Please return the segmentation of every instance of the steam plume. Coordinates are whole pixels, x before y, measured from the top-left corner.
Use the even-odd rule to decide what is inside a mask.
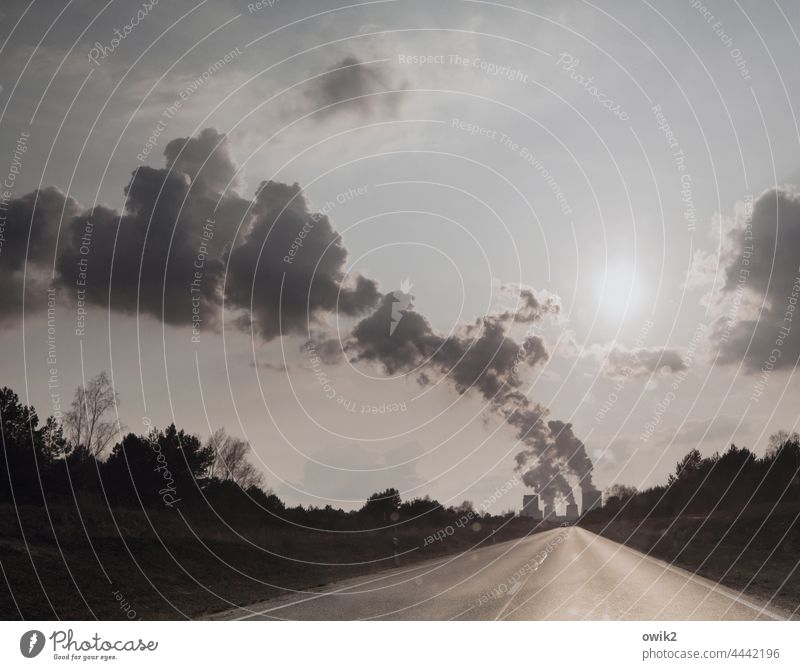
[[[516,429],[518,438],[524,446],[516,457],[517,469],[523,473],[523,482],[537,491],[545,503],[551,505],[560,500],[574,503],[570,478],[585,490],[593,490],[592,465],[583,442],[574,435],[571,424],[556,420],[547,420],[548,410],[530,400],[518,389],[521,385],[520,369],[533,367],[545,361],[548,356],[543,339],[528,333],[520,343],[506,334],[507,328],[515,322],[531,324],[559,311],[558,301],[550,296],[541,299],[530,287],[518,287],[519,303],[517,309],[486,316],[448,336],[437,334],[427,319],[409,305],[400,321],[394,324],[393,313],[394,294],[387,294],[373,313],[359,322],[344,347],[354,361],[369,361],[382,366],[388,374],[413,371],[422,385],[428,384],[433,376],[441,375],[447,378],[460,394],[475,389],[488,401],[493,411]]]

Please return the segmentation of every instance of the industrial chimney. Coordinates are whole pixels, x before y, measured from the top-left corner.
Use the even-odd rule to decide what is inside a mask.
[[[535,495],[524,495],[523,498],[523,508],[522,506],[521,516],[537,519],[542,519],[542,514],[539,505],[539,496],[534,494]]]
[[[582,489],[582,500],[583,514],[585,514],[589,511],[601,507],[601,492],[596,489]]]
[[[566,505],[566,517],[567,521],[576,521],[579,515],[578,510],[578,505],[574,503],[570,503]]]

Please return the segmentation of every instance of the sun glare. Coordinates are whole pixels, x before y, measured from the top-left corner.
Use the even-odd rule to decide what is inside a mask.
[[[626,264],[617,264],[615,265],[607,266],[598,283],[597,288],[599,304],[599,314],[604,318],[617,320],[636,310],[639,306],[640,282],[632,267]]]

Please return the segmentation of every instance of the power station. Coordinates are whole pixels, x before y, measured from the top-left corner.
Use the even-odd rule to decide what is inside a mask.
[[[593,488],[592,490],[582,490],[582,502],[583,514],[586,514],[587,512],[601,507],[601,500],[602,492]]]
[[[558,520],[573,521],[577,521],[580,515],[577,503],[566,503],[566,515],[562,518],[556,514],[555,507],[544,503],[543,508],[539,505],[539,496],[535,494],[523,495],[523,502],[520,516],[540,520],[549,520],[554,521]],[[586,514],[589,511],[601,507],[602,494],[599,490],[591,489],[585,489],[581,491],[582,503],[582,514]]]
[[[571,503],[566,505],[566,519],[569,521],[575,521],[579,518],[578,509],[578,505],[574,503]]]
[[[523,505],[521,515],[527,517],[535,519],[542,519],[542,514],[539,505],[539,496],[534,494],[535,495],[523,495]]]

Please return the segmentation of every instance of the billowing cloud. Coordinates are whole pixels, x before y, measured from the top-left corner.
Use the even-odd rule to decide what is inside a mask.
[[[747,372],[755,373],[765,370],[795,368],[800,356],[800,325],[795,311],[800,293],[800,194],[789,187],[768,190],[754,202],[751,216],[739,217],[724,237],[722,262],[724,282],[717,306],[720,315],[712,330],[712,338],[719,347],[719,362],[742,365]]]
[[[175,140],[166,146],[167,168],[157,169],[145,166],[137,168],[125,190],[126,199],[123,213],[101,205],[75,216],[67,226],[59,256],[58,267],[63,284],[76,292],[85,291],[86,302],[125,313],[148,314],[169,324],[186,325],[200,317],[203,327],[214,327],[219,320],[222,301],[221,286],[225,268],[224,253],[233,242],[237,226],[246,219],[249,203],[233,191],[222,192],[238,168],[228,152],[225,136],[207,128],[196,138]]]
[[[379,298],[377,283],[357,274],[347,283],[343,274],[348,252],[326,216],[311,212],[299,186],[270,182],[261,183],[252,201],[239,196],[238,166],[233,158],[225,135],[206,128],[197,137],[176,139],[165,147],[166,168],[137,167],[124,191],[127,198],[122,212],[102,205],[85,209],[53,187],[9,201],[0,270],[7,289],[2,296],[2,312],[8,319],[21,300],[21,272],[28,267],[30,287],[55,257],[56,281],[68,299],[131,314],[146,314],[173,325],[216,328],[221,321],[223,302],[241,326],[253,326],[266,341],[284,333],[307,333],[308,328],[323,321],[328,312],[357,316],[374,307]],[[27,303],[30,310],[43,306],[47,293],[41,289]],[[58,253],[54,245],[60,225],[61,231]]]
[[[327,313],[334,312],[351,316],[361,314],[376,304],[379,298],[377,283],[357,274],[349,284],[345,284],[345,265],[348,253],[339,234],[334,229],[327,216],[311,212],[299,184],[289,185],[270,181],[260,184],[252,208],[253,222],[242,243],[234,247],[230,255],[226,283],[226,298],[230,304],[243,310],[248,324],[252,318],[257,329],[266,341],[282,334],[305,333]]]
[[[394,294],[386,294],[377,309],[353,328],[352,339],[345,343],[345,350],[352,353],[353,361],[367,361],[379,364],[390,374],[410,370],[427,375],[439,374],[448,376],[460,393],[475,387],[487,399],[501,397],[520,385],[519,371],[522,366],[533,366],[548,359],[541,337],[530,335],[518,342],[506,335],[507,314],[490,315],[459,329],[449,336],[436,333],[427,319],[410,305],[396,324],[392,322],[393,306],[397,299]],[[523,309],[527,319],[534,320],[529,303]],[[541,308],[535,318],[541,320],[549,308]]]
[[[204,193],[223,193],[230,189],[235,190],[240,186],[240,175],[226,136],[211,128],[206,128],[201,131],[197,137],[174,139],[167,144],[164,151],[168,169],[188,176],[197,190]]]
[[[55,254],[55,244],[61,223],[68,220],[80,211],[76,201],[54,187],[47,187],[7,201],[3,200],[0,213],[0,281],[3,287],[0,296],[0,323],[14,325],[19,322],[23,300],[23,278],[25,286],[25,309],[34,312],[46,304]]]

